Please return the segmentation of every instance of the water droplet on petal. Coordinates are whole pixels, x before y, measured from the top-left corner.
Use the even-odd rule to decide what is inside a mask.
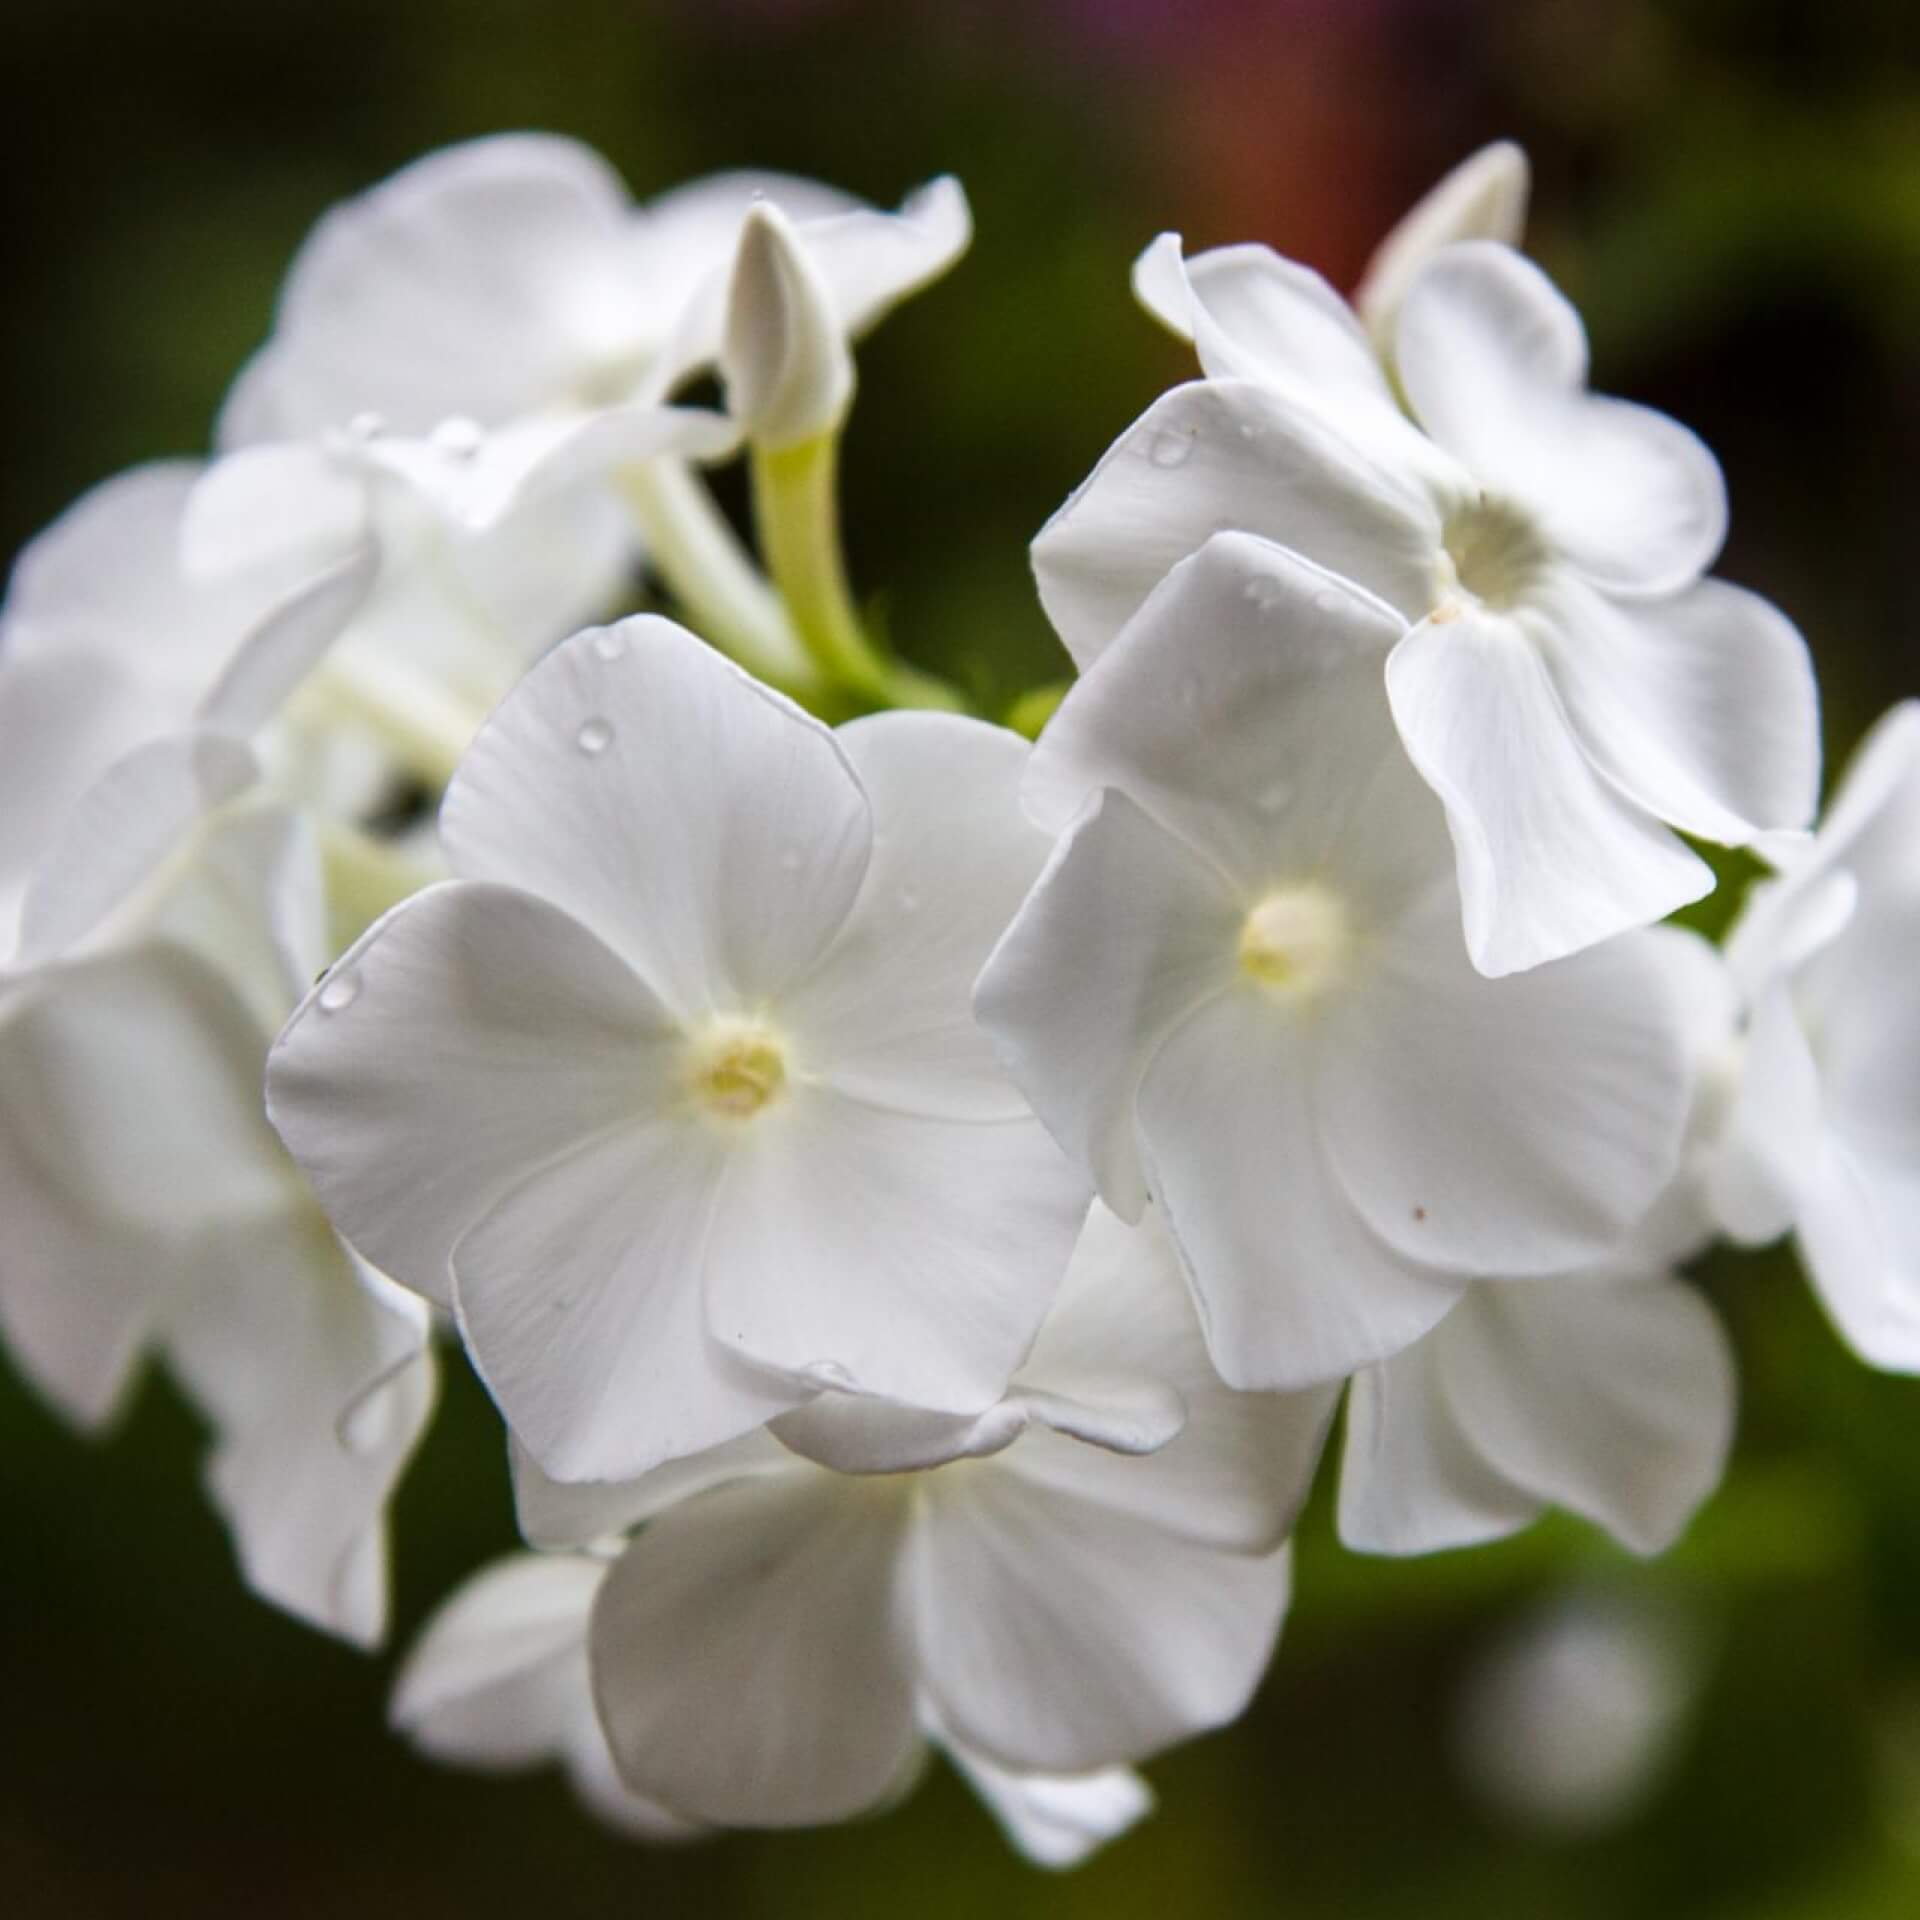
[[[801,1370],[804,1378],[819,1387],[846,1390],[854,1389],[856,1385],[853,1375],[843,1366],[837,1362],[829,1360],[819,1360],[808,1365]]]
[[[363,443],[377,439],[384,435],[387,429],[384,416],[374,411],[364,411],[351,416],[346,429],[349,438]]]
[[[337,1431],[342,1446],[350,1455],[363,1456],[373,1453],[391,1437],[393,1431],[392,1412],[387,1393],[382,1386],[363,1395],[351,1405],[339,1421]]]
[[[564,1291],[553,1294],[549,1302],[549,1311],[557,1315],[569,1312],[574,1304],[574,1296],[569,1292]]]
[[[327,975],[317,994],[317,1003],[322,1013],[333,1014],[343,1012],[354,1004],[361,990],[361,983],[357,973],[337,970]]]
[[[467,460],[477,455],[484,443],[485,432],[478,422],[466,416],[453,416],[442,421],[431,431],[430,440],[436,449],[454,459]]]
[[[627,640],[625,635],[617,629],[607,628],[596,631],[592,643],[595,654],[603,661],[611,662],[624,657],[627,651]]]
[[[582,723],[576,734],[576,741],[580,751],[589,756],[596,756],[604,752],[613,739],[613,729],[607,720],[597,716]]]
[[[1148,446],[1148,458],[1154,466],[1164,469],[1178,468],[1187,461],[1193,450],[1193,435],[1163,428],[1155,433]]]

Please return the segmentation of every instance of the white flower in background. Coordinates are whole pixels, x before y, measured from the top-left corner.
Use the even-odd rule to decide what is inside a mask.
[[[749,171],[709,177],[636,205],[604,159],[565,139],[512,134],[434,153],[325,217],[307,241],[284,285],[274,334],[237,383],[220,424],[225,447],[312,438],[362,417],[399,436],[390,455],[477,525],[491,522],[528,489],[676,451],[658,444],[660,402],[722,356],[729,276],[748,213],[762,201],[788,216],[830,304],[842,347],[951,265],[971,239],[970,213],[957,181],[937,179],[889,215],[815,182]],[[695,458],[726,450],[722,440],[677,449]]]
[[[1575,1589],[1529,1611],[1466,1674],[1454,1715],[1454,1745],[1465,1782],[1490,1809],[1518,1823],[1563,1837],[1598,1833],[1622,1823],[1647,1801],[1683,1738],[1706,1673],[1696,1624],[1670,1605],[1659,1608],[1602,1590]]]
[[[1916,992],[1915,954],[1920,952],[1920,703],[1906,702],[1883,717],[1857,752],[1812,841],[1780,848],[1781,876],[1756,886],[1728,941],[1728,958],[1748,1013],[1736,1088],[1710,1190],[1721,1225],[1738,1240],[1760,1243],[1792,1228],[1816,1291],[1843,1336],[1868,1363],[1897,1371],[1920,1372],[1920,993]]]
[[[278,652],[287,632],[314,618],[331,621],[339,584],[301,601],[278,579],[259,578],[213,586],[187,580],[177,559],[182,517],[200,470],[193,462],[165,462],[133,469],[95,487],[25,549],[14,565],[0,621],[0,728],[8,747],[0,784],[0,948],[16,969],[49,959],[92,930],[199,813],[251,785],[258,767],[242,741],[264,721],[262,675],[235,680],[234,664],[257,648]]]
[[[746,1431],[831,1384],[970,1415],[996,1400],[1045,1312],[1086,1204],[1086,1187],[1003,1076],[968,1012],[971,980],[1047,853],[1016,797],[1028,749],[1015,735],[947,716],[886,714],[832,733],[667,621],[645,616],[575,637],[534,668],[485,728],[447,793],[441,833],[456,880],[408,900],[348,953],[287,1027],[268,1074],[272,1115],[336,1223],[382,1269],[456,1310],[470,1353],[520,1439],[558,1478],[619,1478]]]
[[[220,427],[223,446],[310,439],[370,412],[399,434],[422,437],[447,420],[469,419],[490,430],[545,411],[588,410],[661,398],[718,359],[724,326],[725,284],[745,217],[756,201],[770,201],[796,223],[851,338],[957,260],[971,236],[967,205],[956,181],[938,179],[888,215],[833,189],[786,175],[740,172],[711,176],[636,205],[606,161],[578,143],[540,135],[503,135],[435,152],[328,214],[312,232],[287,276],[273,335],[236,385]]]
[[[1091,664],[1169,568],[1222,528],[1246,529],[1289,547],[1378,594],[1407,624],[1384,669],[1396,727],[1422,776],[1444,802],[1457,856],[1465,933],[1475,965],[1489,975],[1522,970],[1655,920],[1711,890],[1712,873],[1669,829],[1734,846],[1808,822],[1817,796],[1819,764],[1815,687],[1801,635],[1764,599],[1703,575],[1722,543],[1727,512],[1719,469],[1700,441],[1661,414],[1587,391],[1587,342],[1578,316],[1535,266],[1490,240],[1447,246],[1423,267],[1400,303],[1392,353],[1408,419],[1363,327],[1319,277],[1260,248],[1228,248],[1182,263],[1171,235],[1141,274],[1159,307],[1188,321],[1209,379],[1166,394],[1125,434],[1034,543],[1042,600],[1077,662]]]
[[[622,1777],[633,1790],[712,1824],[786,1826],[843,1818],[888,1800],[910,1776],[930,1723],[955,1751],[1011,1773],[1093,1777],[1237,1715],[1258,1683],[1288,1596],[1287,1535],[1313,1472],[1335,1395],[1241,1395],[1218,1383],[1158,1226],[1131,1230],[1096,1208],[1055,1308],[1003,1405],[979,1420],[946,1419],[833,1393],[757,1433],[624,1486],[555,1486],[521,1463],[521,1524],[535,1544],[565,1546],[645,1526],[606,1576],[588,1642],[594,1695]],[[1082,1791],[1113,1799],[1112,1779]]]
[[[1732,1351],[1710,1304],[1671,1270],[1702,1251],[1714,1234],[1704,1191],[1724,1121],[1735,1001],[1724,964],[1712,944],[1680,928],[1650,929],[1639,943],[1660,971],[1679,1014],[1693,1073],[1691,1115],[1679,1171],[1605,1267],[1582,1275],[1481,1282],[1429,1333],[1401,1354],[1357,1372],[1349,1390],[1338,1516],[1341,1539],[1358,1550],[1407,1555],[1473,1544],[1518,1531],[1554,1505],[1579,1513],[1640,1554],[1668,1548],[1723,1475],[1733,1435],[1737,1385]]]
[[[149,908],[144,938],[38,970],[0,1002],[0,1201],[8,1226],[0,1264],[0,1323],[23,1370],[75,1421],[91,1426],[110,1418],[142,1354],[157,1351],[215,1430],[208,1491],[233,1532],[245,1579],[259,1593],[314,1624],[366,1645],[382,1637],[386,1607],[385,1502],[428,1416],[433,1389],[424,1305],[364,1266],[335,1237],[260,1110],[259,1083],[269,1037],[321,958],[319,875],[309,838],[283,810],[260,806],[231,813],[208,829],[189,872]]]
[[[1267,542],[1227,533],[1179,567],[1072,690],[1035,751],[1024,793],[1043,825],[1071,828],[983,974],[975,1005],[1015,1080],[1117,1212],[1136,1218],[1150,1193],[1164,1208],[1222,1376],[1239,1387],[1289,1387],[1335,1378],[1407,1346],[1441,1319],[1473,1279],[1558,1273],[1604,1260],[1646,1210],[1676,1164],[1687,1090],[1678,1016],[1645,943],[1626,938],[1525,976],[1490,982],[1470,967],[1457,935],[1458,900],[1440,812],[1401,754],[1376,679],[1400,623],[1372,598]]]
[[[708,1830],[631,1791],[620,1779],[593,1704],[588,1663],[589,1613],[612,1563],[596,1554],[521,1554],[496,1563],[467,1582],[428,1622],[395,1684],[391,1722],[425,1753],[450,1764],[497,1772],[519,1771],[558,1760],[582,1802],[611,1827],[638,1839],[659,1842],[699,1837]],[[1139,1820],[1151,1807],[1151,1792],[1131,1770],[1116,1767],[1081,1776],[1037,1776],[1009,1771],[946,1740],[929,1724],[928,1740],[943,1746],[1022,1851],[1042,1865],[1068,1867]]]

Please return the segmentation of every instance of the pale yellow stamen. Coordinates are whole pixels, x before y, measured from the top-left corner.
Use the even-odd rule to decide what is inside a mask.
[[[1529,516],[1503,501],[1483,495],[1455,509],[1447,518],[1442,531],[1443,552],[1435,585],[1432,617],[1439,621],[1458,617],[1461,601],[1480,604],[1494,611],[1508,611],[1523,601],[1550,560],[1549,550]]]
[[[1343,971],[1351,946],[1351,932],[1344,904],[1325,888],[1313,883],[1274,890],[1249,911],[1241,931],[1237,954],[1243,971],[1262,987],[1283,999],[1300,999],[1319,993]]]
[[[749,1120],[782,1095],[788,1078],[786,1055],[778,1036],[760,1022],[720,1021],[690,1042],[685,1082],[696,1103],[713,1118],[729,1121]]]

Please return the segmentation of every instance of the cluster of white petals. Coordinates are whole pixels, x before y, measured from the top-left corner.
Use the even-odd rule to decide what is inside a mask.
[[[321,221],[220,417],[213,459],[142,467],[94,490],[19,557],[0,617],[0,1326],[17,1366],[76,1423],[106,1422],[151,1356],[211,1427],[210,1490],[253,1588],[321,1628],[369,1645],[385,1634],[387,1501],[432,1411],[435,1339],[456,1342],[504,1416],[524,1550],[479,1572],[424,1629],[395,1688],[392,1722],[426,1754],[476,1769],[561,1765],[590,1811],[648,1841],[843,1819],[892,1803],[944,1752],[1028,1858],[1067,1867],[1149,1811],[1138,1762],[1238,1715],[1261,1682],[1290,1600],[1291,1537],[1343,1398],[1336,1528],[1352,1550],[1413,1555],[1497,1538],[1563,1508],[1647,1554],[1673,1543],[1725,1470],[1735,1418],[1734,1356],[1686,1266],[1712,1242],[1796,1236],[1820,1299],[1869,1363],[1920,1370],[1920,707],[1882,721],[1820,823],[1817,697],[1801,635],[1757,595],[1711,577],[1728,511],[1714,458],[1674,421],[1591,391],[1580,319],[1519,248],[1529,178],[1510,145],[1471,158],[1386,238],[1353,305],[1264,247],[1146,250],[1135,291],[1196,349],[1202,376],[1155,401],[1035,541],[1039,593],[1080,674],[1031,745],[869,632],[839,551],[835,474],[864,332],[965,250],[971,216],[950,179],[885,212],[787,176],[724,174],[640,203],[593,153],[519,135],[437,153]],[[1713,886],[1687,836],[1764,859],[1727,947],[1657,923]],[[708,466],[748,463],[753,541],[715,503]]]

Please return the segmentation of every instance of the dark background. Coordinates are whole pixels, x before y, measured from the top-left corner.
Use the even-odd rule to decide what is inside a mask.
[[[1588,313],[1598,383],[1680,414],[1720,451],[1736,508],[1725,572],[1778,598],[1814,643],[1836,761],[1884,705],[1920,687],[1916,454],[1920,452],[1920,10],[1905,0],[1558,0],[1544,5],[1432,0],[955,0],[925,7],[828,0],[315,0],[8,0],[0,17],[0,235],[8,271],[0,315],[0,552],[10,552],[89,483],[136,459],[200,449],[225,382],[267,327],[277,277],[315,215],[431,146],[501,128],[548,127],[603,147],[641,194],[728,164],[787,166],[887,201],[944,169],[969,186],[980,234],[958,272],[889,321],[864,352],[845,475],[854,569],[904,650],[958,675],[992,704],[1065,670],[1030,593],[1024,543],[1112,437],[1186,362],[1129,301],[1127,265],[1162,226],[1201,244],[1260,237],[1350,283],[1389,221],[1453,160],[1498,133],[1524,139],[1538,168],[1532,246]],[[1158,1817],[1067,1880],[1022,1867],[954,1779],[938,1772],[905,1811],[843,1830],[648,1852],[601,1835],[552,1776],[503,1783],[434,1770],[382,1730],[389,1667],[327,1643],[246,1597],[198,1487],[194,1421],[156,1380],[104,1446],[78,1440],[0,1370],[0,1906],[9,1916],[716,1914],[1506,1916],[1887,1920],[1920,1912],[1920,1384],[1871,1376],[1839,1350],[1785,1254],[1713,1262],[1703,1277],[1729,1318],[1744,1368],[1742,1433],[1731,1479],[1679,1551],[1643,1569],[1569,1521],[1498,1548],[1399,1566],[1344,1555],[1318,1508],[1303,1537],[1299,1602],[1273,1676],[1246,1723],[1157,1763]],[[1477,1675],[1537,1606],[1622,1595],[1680,1644],[1687,1708],[1646,1791],[1609,1817],[1547,1818],[1476,1789],[1457,1736]],[[456,1361],[441,1414],[396,1506],[398,1639],[512,1531],[496,1421]]]

